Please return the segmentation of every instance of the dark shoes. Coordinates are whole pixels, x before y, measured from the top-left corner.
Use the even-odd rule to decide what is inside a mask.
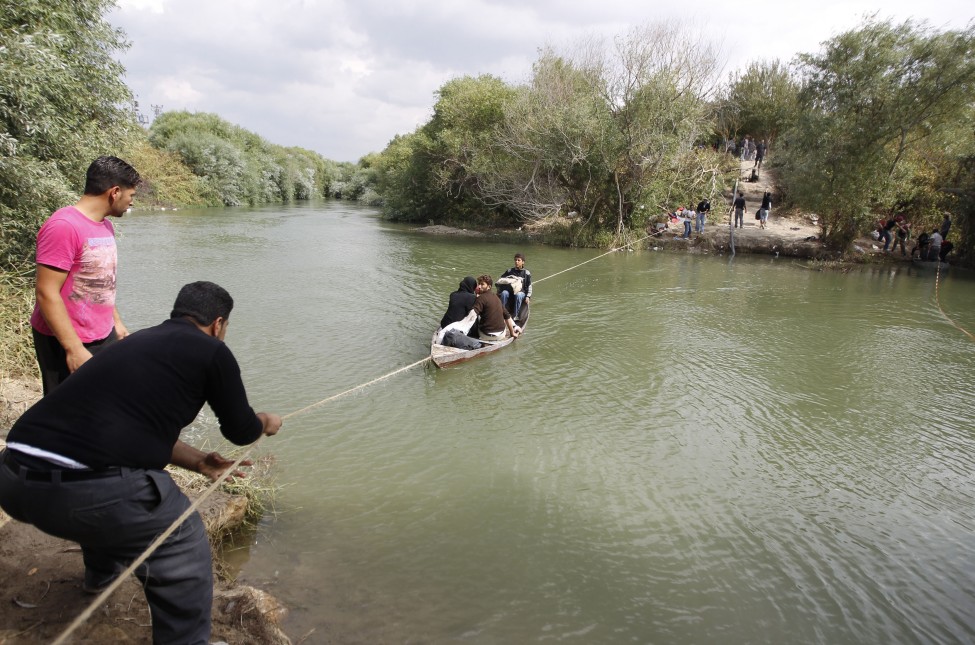
[[[117,572],[109,573],[101,572],[86,568],[82,588],[85,593],[95,595],[100,594],[114,581],[117,576]]]

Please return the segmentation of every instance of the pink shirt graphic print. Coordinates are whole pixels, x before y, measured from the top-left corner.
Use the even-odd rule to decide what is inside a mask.
[[[72,206],[59,209],[47,220],[38,233],[36,262],[41,264],[67,271],[67,278],[61,290],[61,296],[74,327],[82,342],[87,343],[103,339],[109,335],[114,325],[114,313],[116,290],[117,250],[113,225],[107,219],[100,222],[92,221]],[[36,303],[30,322],[39,333],[53,336]]]

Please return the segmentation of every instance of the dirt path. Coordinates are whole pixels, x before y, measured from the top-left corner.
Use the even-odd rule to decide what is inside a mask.
[[[776,189],[774,171],[766,169],[756,170],[757,181],[750,181],[755,165],[755,161],[741,161],[740,166],[740,178],[737,189],[743,193],[746,201],[746,210],[743,229],[736,229],[736,236],[740,236],[743,240],[753,240],[763,237],[775,237],[791,243],[813,241],[818,241],[820,230],[817,219],[813,217],[784,213],[777,209],[778,197]],[[764,230],[756,217],[766,190],[772,191],[772,209]],[[729,193],[725,206],[725,215],[724,224],[728,225],[732,222],[731,205],[734,196]]]
[[[746,206],[743,228],[731,230],[733,193],[730,189],[721,200],[713,200],[711,214],[703,234],[692,233],[690,240],[680,239],[684,226],[670,224],[663,234],[653,239],[651,247],[678,250],[682,247],[692,252],[715,253],[729,252],[733,232],[736,252],[776,255],[815,259],[831,257],[821,242],[821,231],[817,216],[778,208],[779,195],[775,184],[776,178],[774,170],[764,168],[757,172],[756,181],[750,181],[755,161],[741,161],[738,190],[744,194]],[[882,248],[868,235],[855,240],[852,251],[862,257],[872,256],[873,260],[892,262],[910,261],[909,259],[884,254]],[[756,216],[766,190],[772,191],[772,209],[764,230]]]

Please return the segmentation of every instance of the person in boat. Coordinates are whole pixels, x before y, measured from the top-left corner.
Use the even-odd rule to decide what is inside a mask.
[[[500,285],[499,294],[502,305],[507,309],[508,301],[513,295],[514,299],[513,311],[515,320],[519,319],[522,306],[525,301],[530,302],[532,294],[532,288],[531,273],[525,266],[525,256],[521,253],[515,253],[514,258],[514,262],[515,266],[509,269],[502,274],[501,278],[506,278],[510,277],[521,278],[522,283],[521,289],[516,293],[511,285]]]
[[[517,338],[521,332],[521,328],[515,324],[508,310],[503,306],[500,298],[492,291],[493,279],[490,275],[485,274],[477,277],[477,298],[472,310],[477,313],[478,319],[477,327],[482,340],[500,340],[510,336]]]
[[[246,445],[278,431],[283,421],[277,414],[254,412],[248,402],[238,363],[224,341],[233,300],[224,289],[207,281],[183,286],[168,320],[133,334],[99,352],[21,416],[9,431],[6,448],[0,455],[0,505],[14,520],[32,524],[49,535],[80,543],[85,570],[82,591],[99,594],[190,507],[190,501],[163,468],[170,463],[217,480],[234,462],[214,452],[206,453],[179,440],[180,433],[208,403],[219,421],[221,434],[236,445]],[[209,643],[213,588],[211,551],[200,513],[192,513],[135,572],[142,584],[151,611],[153,643]]]
[[[471,311],[476,301],[477,282],[473,276],[467,276],[460,283],[458,289],[450,294],[448,307],[440,322],[441,330],[451,324],[463,320]],[[478,332],[475,324],[467,334],[473,338],[478,338]]]

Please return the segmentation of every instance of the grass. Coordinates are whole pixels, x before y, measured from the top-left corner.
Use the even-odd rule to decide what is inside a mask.
[[[247,506],[244,523],[256,524],[267,512],[273,512],[273,504],[274,494],[277,488],[270,474],[274,459],[268,456],[256,460],[252,467],[241,469],[248,474],[242,478],[227,478],[219,489],[231,495],[241,496],[247,499]],[[175,466],[167,466],[167,470],[179,487],[191,494],[200,494],[212,484],[206,477]],[[228,459],[236,459],[235,455],[229,455]],[[206,446],[202,450],[207,451]]]
[[[38,378],[37,365],[33,347],[31,328],[29,320],[34,300],[32,275],[4,272],[0,274],[0,376],[11,378]]]

